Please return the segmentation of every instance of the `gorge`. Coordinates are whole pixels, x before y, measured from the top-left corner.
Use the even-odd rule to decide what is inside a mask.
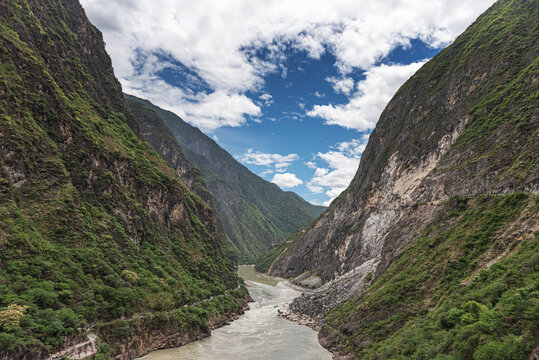
[[[357,142],[342,142],[310,158],[248,151],[249,159],[290,184],[266,181],[216,140],[153,102],[123,92],[100,32],[88,19],[78,0],[0,0],[0,360],[23,359],[339,359],[539,359],[539,56],[539,2],[535,0],[498,0],[447,47],[422,65],[391,97],[362,150],[351,162],[341,154]],[[350,184],[327,207],[310,203],[288,189],[303,184],[319,194],[324,189],[314,178],[343,176],[335,162],[355,163],[360,163]],[[305,184],[288,170],[294,161],[302,162],[316,174]],[[335,156],[332,169],[317,167],[313,160]],[[272,96],[256,96],[260,109],[271,103]],[[176,63],[172,68],[197,78]],[[220,111],[227,113],[234,104],[230,100]],[[264,122],[256,116],[246,127]],[[286,82],[286,70],[275,76]],[[186,107],[196,105],[194,94]]]

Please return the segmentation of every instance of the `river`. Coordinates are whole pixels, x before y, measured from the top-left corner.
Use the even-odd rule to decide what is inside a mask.
[[[252,284],[248,289],[255,302],[250,304],[250,309],[237,320],[226,326],[213,330],[210,337],[177,348],[155,351],[139,359],[142,360],[252,360],[282,360],[286,359],[309,360],[328,360],[332,358],[331,354],[318,343],[316,332],[309,328],[281,318],[277,317],[277,310],[279,306],[287,303],[300,294],[297,290],[291,288],[284,283],[255,272],[253,266],[240,266],[239,275]]]

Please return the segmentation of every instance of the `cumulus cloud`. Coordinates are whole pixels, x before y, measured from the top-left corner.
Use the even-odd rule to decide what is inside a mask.
[[[347,95],[349,95],[352,90],[353,90],[354,86],[354,81],[353,79],[348,77],[340,78],[333,77],[329,77],[325,79],[332,85],[332,87],[336,93],[341,93]]]
[[[281,64],[287,46],[306,52],[307,56],[317,60],[327,50],[335,55],[337,68],[343,76],[355,69],[368,70],[397,46],[408,46],[410,39],[418,38],[435,48],[448,44],[494,1],[490,0],[467,1],[463,0],[448,1],[444,0],[382,0],[374,2],[367,0],[312,0],[307,7],[303,0],[252,1],[248,0],[226,1],[202,0],[195,1],[179,0],[80,0],[90,19],[103,31],[108,51],[111,55],[116,74],[127,92],[138,94],[172,110],[185,108],[191,101],[194,106],[202,103],[201,110],[184,110],[187,121],[211,130],[223,126],[240,126],[251,116],[257,116],[261,109],[245,94],[249,91],[256,93],[262,89],[266,74],[279,71],[286,78],[286,69]],[[155,71],[145,78],[138,71],[141,54],[164,53],[186,68],[207,85],[203,93],[184,91],[170,91],[160,80]],[[272,56],[262,59],[256,56],[256,49],[265,48]],[[329,123],[341,124],[340,116],[328,114],[330,109],[326,109]],[[226,108],[227,116],[215,115]]]
[[[308,111],[307,115],[313,117],[319,117],[324,119],[326,124],[342,126],[351,129],[362,131],[373,129],[384,108],[391,98],[401,85],[423,65],[426,61],[422,61],[404,65],[389,65],[383,64],[367,70],[365,74],[366,78],[357,84],[357,91],[352,97],[348,103],[340,105],[315,105],[312,110]]]
[[[323,153],[318,153],[316,157],[325,162],[328,167],[317,167],[313,176],[306,185],[310,192],[317,194],[325,193],[329,198],[323,205],[328,206],[334,198],[338,196],[347,187],[357,171],[361,155],[365,148],[369,135],[365,134],[361,138],[336,144],[331,151]]]
[[[276,172],[283,172],[295,161],[299,159],[298,155],[294,153],[286,155],[267,153],[263,153],[259,151],[255,151],[251,148],[245,153],[237,157],[241,162],[249,164],[260,165],[258,166],[274,167]]]
[[[324,153],[318,153],[318,157],[328,163],[329,169],[325,168],[317,168],[313,177],[308,184],[308,188],[315,193],[321,193],[320,189],[324,189],[327,196],[329,197],[328,204],[347,187],[355,174],[360,161],[358,158],[346,156],[344,153],[336,151],[331,151]]]
[[[284,188],[292,188],[300,185],[304,182],[295,175],[296,174],[290,173],[278,173],[280,174],[275,174],[272,180],[272,182],[278,185],[279,187]]]

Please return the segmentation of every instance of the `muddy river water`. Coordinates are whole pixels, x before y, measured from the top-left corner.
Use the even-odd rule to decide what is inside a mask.
[[[211,336],[202,340],[177,348],[155,351],[141,358],[145,360],[244,360],[258,359],[271,360],[319,360],[332,359],[331,354],[318,343],[316,332],[309,328],[281,318],[277,317],[277,311],[280,306],[287,303],[300,294],[297,290],[291,288],[284,283],[255,272],[253,266],[240,266],[239,273],[250,285],[249,291],[255,302],[250,304],[250,309],[237,320],[226,326],[213,330]]]

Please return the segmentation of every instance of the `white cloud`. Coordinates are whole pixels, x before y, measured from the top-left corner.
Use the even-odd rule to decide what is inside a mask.
[[[328,168],[321,167],[317,167],[313,176],[310,181],[306,183],[308,190],[315,194],[325,193],[329,198],[324,204],[326,206],[346,188],[355,175],[359,164],[361,155],[364,150],[370,135],[366,134],[359,139],[354,139],[350,141],[336,144],[331,151],[323,153],[319,153],[315,156],[322,160],[327,164]]]
[[[126,91],[149,99],[174,111],[185,108],[192,102],[192,107],[183,111],[187,121],[210,130],[223,126],[240,126],[251,116],[258,116],[260,109],[245,95],[247,91],[257,92],[263,87],[265,74],[278,71],[286,78],[286,68],[282,66],[286,45],[305,51],[308,56],[317,60],[326,51],[333,53],[337,59],[336,66],[344,76],[353,69],[368,70],[397,46],[407,46],[410,39],[419,38],[432,46],[440,46],[448,44],[494,1],[440,0],[382,0],[373,2],[368,0],[311,0],[308,5],[302,0],[284,0],[262,1],[241,0],[227,1],[201,0],[194,1],[182,0],[81,0],[90,20],[103,31],[108,51],[111,55],[116,74]],[[156,75],[156,70],[141,74],[137,70],[141,58],[153,53],[166,54],[184,66],[207,86],[203,93],[176,90],[166,87]],[[254,52],[248,49],[267,48],[271,55],[266,61],[253,56]],[[328,115],[333,123],[340,124],[341,120]],[[226,109],[227,115],[215,115]],[[366,124],[353,126],[371,125],[368,119]]]
[[[275,174],[272,180],[272,182],[278,185],[279,187],[284,188],[292,188],[300,185],[304,182],[295,175],[296,174],[290,173],[283,173],[281,174]]]
[[[239,161],[244,163],[257,165],[269,167],[273,166],[276,172],[283,172],[295,161],[299,159],[298,155],[294,153],[286,155],[266,153],[263,153],[259,151],[253,151],[253,149],[248,149],[248,152],[238,156]]]
[[[260,173],[259,176],[264,177],[262,176],[268,175],[273,173],[275,172],[271,169],[266,169]]]
[[[370,134],[365,134],[359,139],[353,139],[347,142],[343,142],[336,145],[336,148],[340,151],[350,156],[359,158],[365,149],[370,135]]]
[[[399,87],[425,63],[425,61],[412,63],[407,65],[381,65],[370,69],[365,73],[366,79],[357,83],[357,90],[347,104],[339,105],[315,105],[312,110],[307,112],[307,115],[313,117],[320,117],[325,119],[326,124],[333,125],[337,125],[356,130],[363,131],[374,128],[382,111]]]
[[[317,166],[315,162],[313,161],[309,161],[305,162],[305,165],[312,169],[316,169]]]
[[[314,185],[313,185],[309,183],[308,182],[307,187],[311,193],[318,194],[319,194],[323,193],[324,189],[322,186]]]
[[[348,96],[353,89],[354,87],[354,81],[353,79],[348,77],[340,78],[333,77],[329,77],[325,79],[331,84],[333,89],[336,93],[340,93],[344,94]]]
[[[141,69],[136,74],[125,78],[123,82],[124,91],[133,95],[148,99],[157,105],[173,112],[185,120],[196,119],[193,123],[204,131],[210,131],[223,126],[229,126],[234,127],[243,125],[246,121],[245,116],[257,117],[261,115],[261,109],[243,94],[218,90],[208,94],[201,92],[197,94],[172,86],[155,75],[156,72],[172,65],[166,62],[159,61],[155,55],[148,55]]]
[[[269,93],[265,93],[259,96],[259,98],[263,101],[263,105],[267,107],[268,106],[269,106],[273,103],[273,99],[272,95],[268,94]]]

